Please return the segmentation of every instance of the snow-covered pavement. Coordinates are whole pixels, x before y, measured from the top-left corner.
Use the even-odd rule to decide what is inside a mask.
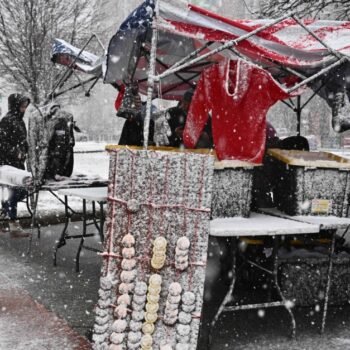
[[[2,289],[8,288],[9,293],[16,297],[10,288],[20,288],[18,298],[22,298],[22,293],[26,293],[38,303],[54,313],[67,322],[72,329],[84,336],[88,336],[93,323],[93,309],[98,297],[97,292],[101,258],[92,252],[84,251],[81,260],[81,273],[77,274],[74,270],[74,260],[77,247],[77,240],[69,240],[67,245],[59,250],[58,267],[53,267],[52,260],[52,249],[63,225],[55,225],[43,229],[42,237],[39,242],[35,237],[32,258],[27,262],[23,255],[27,245],[26,239],[11,239],[5,235],[0,235],[0,270]],[[327,322],[325,335],[321,336],[319,330],[321,312],[312,308],[300,308],[296,309],[297,329],[297,339],[292,341],[289,337],[289,330],[290,322],[287,312],[282,309],[237,312],[236,314],[224,314],[219,321],[214,332],[214,340],[212,350],[234,349],[239,350],[345,350],[350,349],[350,306],[341,308],[331,307]],[[28,333],[19,331],[25,326],[13,315],[12,320],[5,313],[8,301],[0,296],[2,314],[0,314],[0,327],[5,323],[7,328],[0,331],[0,350],[17,349],[23,349],[19,347],[11,347],[9,342],[10,336],[18,342],[22,339],[22,344],[26,344]],[[212,314],[226,287],[219,279],[214,285],[214,290],[210,293],[206,293],[210,301],[204,310],[205,320]],[[45,340],[46,334],[50,334],[50,323],[40,327]],[[85,349],[70,347],[61,348],[61,344],[45,348],[50,350],[73,349]],[[77,232],[82,229],[80,223],[74,223],[70,229]],[[242,295],[249,295],[244,286],[238,286]],[[217,264],[217,258],[213,257],[209,265],[209,269],[216,268],[210,264]],[[38,343],[36,347],[28,347],[25,349],[46,349]],[[98,244],[93,238],[89,238],[89,244]],[[6,347],[2,346],[1,339],[6,339]],[[3,338],[1,332],[10,333]],[[197,350],[206,350],[201,345]],[[42,310],[42,306],[38,306],[38,310]],[[12,332],[15,328],[19,332]],[[23,305],[21,300],[18,305]],[[37,313],[33,308],[32,312]]]

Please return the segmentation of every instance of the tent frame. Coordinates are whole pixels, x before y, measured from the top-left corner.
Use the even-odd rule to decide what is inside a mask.
[[[276,19],[270,23],[256,29],[237,38],[229,41],[221,45],[215,49],[210,49],[206,54],[199,54],[204,50],[209,48],[212,42],[207,42],[206,44],[190,53],[189,55],[183,58],[160,74],[156,75],[155,70],[156,62],[160,63],[156,56],[158,31],[159,3],[160,0],[155,0],[155,10],[153,15],[152,28],[152,39],[151,44],[147,85],[147,94],[146,115],[144,125],[144,148],[147,149],[148,145],[149,131],[149,127],[151,116],[152,101],[155,83],[161,84],[162,79],[173,74],[179,74],[182,70],[202,61],[207,58],[212,56],[227,49],[239,56],[242,59],[249,62],[249,59],[242,54],[238,53],[234,48],[238,43],[245,40],[274,25],[279,23],[287,18],[291,18],[306,31],[324,46],[334,58],[336,60],[318,72],[309,77],[306,77],[300,73],[288,67],[284,67],[276,62],[270,60],[282,69],[302,79],[301,82],[288,89],[287,92],[291,93],[295,91],[325,74],[334,68],[346,62],[350,61],[348,57],[331,48],[319,37],[302,23],[302,22],[293,12],[289,12],[283,16]],[[301,126],[301,117],[302,109],[315,97],[316,92],[302,105],[300,96],[297,97],[296,106],[283,102],[289,107],[295,111],[297,116],[297,132],[300,136]]]
[[[82,86],[85,96],[89,97],[91,91],[97,83],[100,78],[102,78],[102,74],[98,76],[94,76],[84,80],[83,81],[75,71],[74,66],[77,61],[87,46],[94,40],[96,40],[98,44],[102,49],[105,53],[105,48],[103,44],[99,38],[94,32],[90,37],[85,43],[77,55],[72,62],[59,76],[56,82],[51,91],[46,98],[44,104],[48,103],[52,100],[65,93],[73,90]],[[61,90],[66,83],[73,75],[78,81],[78,83],[68,88]],[[93,83],[87,87],[86,85],[90,83],[91,82]]]

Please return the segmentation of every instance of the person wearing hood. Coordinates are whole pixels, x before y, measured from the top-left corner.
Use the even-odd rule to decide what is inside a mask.
[[[28,151],[27,132],[26,126],[23,119],[26,110],[30,102],[30,99],[20,94],[16,93],[17,94],[11,94],[8,99],[8,113],[0,120],[0,165],[7,165],[24,170],[25,168],[25,163]],[[17,231],[21,230],[18,221],[16,221],[17,215],[17,203],[25,198],[26,194],[26,190],[14,188],[8,200],[1,203],[7,219],[9,219],[10,231]]]

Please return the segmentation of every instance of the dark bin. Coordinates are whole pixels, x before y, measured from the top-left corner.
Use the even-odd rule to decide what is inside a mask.
[[[280,286],[285,298],[290,300],[294,300],[297,306],[313,306],[324,302],[329,264],[329,257],[317,258],[299,259],[295,261],[280,260],[279,265],[279,278]],[[349,287],[350,283],[350,255],[344,255],[342,254],[333,256],[333,266],[329,299],[330,305],[342,305],[347,304],[350,298],[350,291]]]
[[[347,217],[349,205],[350,178],[350,161],[346,159],[327,152],[323,152],[291,151],[275,149],[270,149],[267,154],[276,160],[275,183],[273,191],[274,202],[278,209],[289,215],[331,215],[339,217]]]
[[[250,213],[251,200],[252,196],[252,188],[253,170],[256,165],[251,163],[232,160],[233,161],[219,161],[215,162],[214,176],[213,181],[212,208],[212,218],[237,217],[249,217]]]

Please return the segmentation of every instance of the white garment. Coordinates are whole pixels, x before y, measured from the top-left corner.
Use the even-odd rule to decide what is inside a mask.
[[[154,116],[155,121],[154,130],[154,135],[153,140],[156,146],[165,146],[169,145],[169,138],[168,138],[171,134],[171,129],[169,125],[168,120],[169,116],[167,111],[163,111]]]

